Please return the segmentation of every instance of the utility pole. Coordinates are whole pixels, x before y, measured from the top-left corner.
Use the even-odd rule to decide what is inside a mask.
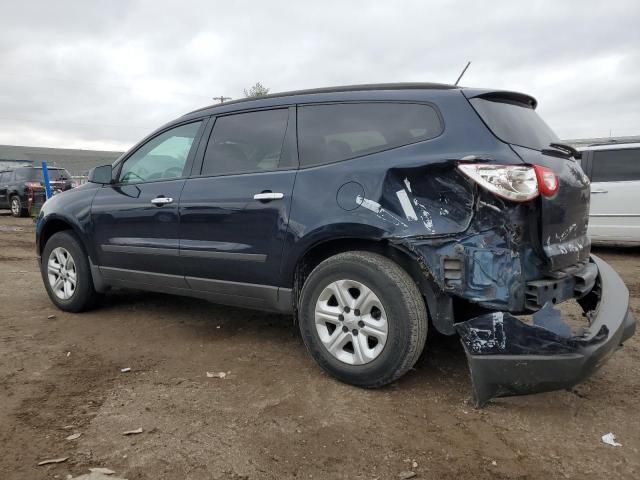
[[[217,97],[213,97],[213,100],[219,101],[219,103],[224,103],[225,100],[231,100],[231,97],[221,96]]]
[[[468,61],[466,65],[459,76],[454,85],[456,87],[463,76],[470,65],[472,61]]]

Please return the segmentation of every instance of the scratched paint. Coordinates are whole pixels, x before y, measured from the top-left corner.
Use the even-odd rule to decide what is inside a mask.
[[[473,188],[466,179],[461,176],[453,166],[449,165],[445,168],[441,166],[435,169],[428,167],[393,169],[389,170],[382,185],[375,189],[367,189],[367,195],[362,195],[356,200],[362,208],[353,210],[353,215],[365,215],[363,210],[371,212],[386,225],[393,225],[397,227],[388,232],[389,236],[404,237],[418,236],[423,237],[453,234],[463,232],[468,226],[473,214],[474,203]]]
[[[375,213],[377,217],[384,221],[389,222],[397,226],[401,226],[407,229],[408,225],[404,222],[396,215],[382,207],[379,203],[372,200],[363,197],[359,195],[356,198],[356,202],[362,207]]]
[[[407,191],[403,190],[396,191],[396,196],[397,196],[404,213],[405,217],[408,221],[418,221],[418,218],[409,198]]]
[[[491,315],[492,328],[480,328],[469,326],[465,332],[463,340],[467,345],[470,350],[474,353],[479,353],[496,349],[503,352],[506,348],[506,336],[504,330],[503,320],[504,316],[504,312],[494,312],[487,315]]]

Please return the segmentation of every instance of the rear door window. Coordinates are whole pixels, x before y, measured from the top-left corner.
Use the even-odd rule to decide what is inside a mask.
[[[593,151],[592,165],[591,170],[591,182],[640,181],[640,149],[620,149],[618,150],[599,150]]]
[[[267,110],[235,114],[220,117],[216,119],[207,147],[201,173],[204,176],[235,174],[255,172],[271,171],[280,168],[284,140],[288,122],[289,112],[288,107],[283,109]]]
[[[370,102],[372,103],[353,103],[306,105],[298,107],[298,137],[302,167],[325,164],[357,157],[414,143],[436,137],[443,132],[443,126],[437,111],[431,106],[422,104]]]
[[[24,181],[29,179],[30,175],[31,169],[23,168],[19,169],[15,169],[15,175],[14,177],[15,181]]]

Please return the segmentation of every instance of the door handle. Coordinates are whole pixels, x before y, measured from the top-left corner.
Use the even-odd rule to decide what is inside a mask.
[[[262,193],[255,194],[253,197],[254,200],[264,201],[268,201],[272,200],[281,199],[284,197],[284,193],[274,192],[260,192]]]
[[[608,191],[606,190],[593,190],[592,189],[591,194],[599,194],[608,193]]]
[[[151,203],[158,206],[162,206],[173,202],[173,198],[169,197],[157,197],[153,199],[152,198]]]

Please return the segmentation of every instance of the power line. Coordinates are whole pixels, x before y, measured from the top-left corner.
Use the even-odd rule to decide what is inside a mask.
[[[233,98],[224,96],[220,96],[218,97],[212,97],[213,100],[219,101],[219,103],[224,103],[225,100],[230,100]]]

